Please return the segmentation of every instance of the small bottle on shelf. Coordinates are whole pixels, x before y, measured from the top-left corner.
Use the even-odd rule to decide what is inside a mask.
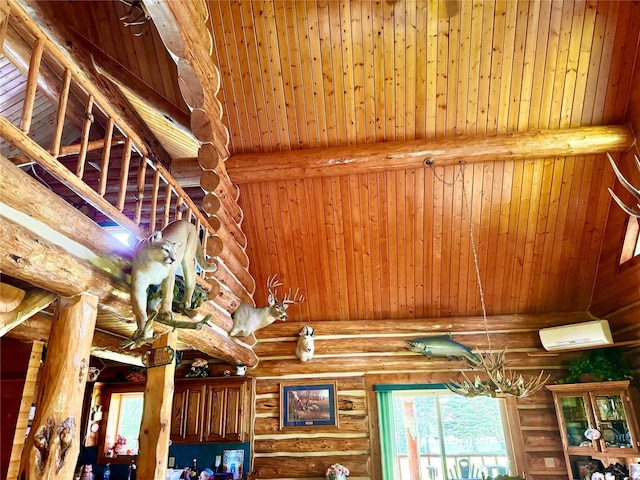
[[[107,463],[103,473],[103,480],[109,480],[111,471],[110,470],[110,463]]]
[[[195,457],[192,462],[191,471],[190,469],[189,478],[192,480],[197,479],[198,475],[198,471],[197,460]]]

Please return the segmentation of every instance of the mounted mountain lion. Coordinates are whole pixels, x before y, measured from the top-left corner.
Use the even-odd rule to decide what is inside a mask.
[[[195,286],[196,270],[195,265],[196,261],[202,270],[212,272],[217,270],[217,264],[206,262],[196,227],[184,219],[169,223],[162,231],[156,232],[147,239],[140,242],[136,248],[133,259],[131,277],[131,301],[137,324],[137,329],[132,338],[136,346],[153,339],[152,328],[153,319],[175,326],[184,326],[173,323],[172,303],[174,296],[175,276],[177,269],[181,266],[185,285],[184,294],[180,303],[181,310],[189,314],[191,306],[191,301]],[[147,314],[148,296],[148,286],[161,284],[162,296],[159,311],[149,318]]]

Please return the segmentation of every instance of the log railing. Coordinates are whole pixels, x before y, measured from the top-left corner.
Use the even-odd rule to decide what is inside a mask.
[[[28,63],[26,100],[18,118],[13,120],[0,115],[0,127],[3,137],[23,154],[11,157],[15,164],[35,163],[44,169],[66,193],[58,193],[72,203],[83,202],[91,206],[92,218],[98,222],[102,220],[116,224],[140,240],[175,219],[185,218],[197,226],[207,255],[216,257],[230,251],[223,248],[225,242],[216,233],[215,227],[220,227],[219,219],[205,215],[173,177],[138,133],[125,121],[124,117],[95,84],[88,80],[81,70],[33,25],[27,22],[21,22],[21,28],[27,28],[37,40]],[[200,282],[212,289],[210,296],[222,310],[233,311],[240,301],[252,304],[252,281],[243,263],[222,255],[218,271]],[[46,69],[48,82],[52,72],[60,72],[56,79],[60,86],[51,90],[59,92],[50,149],[45,149],[29,137],[33,114],[33,102],[42,69]],[[80,129],[79,144],[64,145],[63,131],[73,124]],[[85,111],[80,126],[68,112]],[[84,102],[84,107],[76,104],[78,99]],[[24,15],[11,9],[11,14]],[[99,157],[92,153],[101,149]]]

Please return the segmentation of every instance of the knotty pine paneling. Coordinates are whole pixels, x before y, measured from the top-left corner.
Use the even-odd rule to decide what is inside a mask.
[[[51,19],[57,19],[69,28],[77,32],[98,48],[173,104],[186,111],[188,110],[179,91],[176,65],[163,44],[153,22],[147,22],[141,26],[124,27],[124,22],[118,19],[128,15],[130,8],[122,2],[98,1],[79,1],[69,5],[46,6],[46,1],[44,5]]]
[[[266,298],[264,279],[277,272],[287,288],[300,288],[308,301],[294,307],[300,321],[437,317],[482,314],[468,220],[470,216],[488,314],[586,311],[591,303],[592,283],[597,267],[597,258],[610,199],[603,194],[614,179],[602,157],[586,156],[496,163],[466,168],[462,178],[458,167],[367,174],[335,178],[242,184],[239,202],[245,214],[243,229],[247,235],[247,254],[253,261],[249,268],[257,283],[256,302]]]
[[[289,2],[267,0],[245,4],[228,1],[209,1],[210,27],[214,41],[212,60],[220,67],[222,78],[221,92],[228,114],[224,120],[231,132],[231,154],[441,136],[577,126],[622,119],[631,80],[629,65],[633,64],[638,27],[633,17],[634,2],[511,2],[421,1],[373,2],[364,0],[340,4],[313,1]]]
[[[636,221],[621,210],[619,206],[612,201],[610,211],[603,234],[605,239],[598,262],[598,273],[594,287],[594,298],[591,310],[595,315],[609,318],[615,337],[621,341],[640,337],[640,323],[636,320],[640,309],[640,295],[635,287],[640,269],[640,260],[637,256],[621,265],[620,258],[628,222]],[[634,157],[640,156],[640,151],[636,145],[628,152],[621,154],[615,161],[625,177],[634,185],[640,185],[640,173],[635,165]],[[636,205],[637,200],[616,181],[613,188],[617,196],[630,206]],[[629,103],[628,114],[630,120],[636,125],[640,114],[640,108],[635,101]],[[640,85],[635,81],[631,87],[630,98],[637,99],[640,94]],[[635,79],[638,79],[639,72],[635,72]]]

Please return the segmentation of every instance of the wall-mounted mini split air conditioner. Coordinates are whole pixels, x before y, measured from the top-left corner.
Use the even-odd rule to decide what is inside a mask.
[[[547,351],[569,349],[602,345],[612,344],[613,342],[608,320],[597,320],[587,322],[540,329],[539,334],[543,346]]]

